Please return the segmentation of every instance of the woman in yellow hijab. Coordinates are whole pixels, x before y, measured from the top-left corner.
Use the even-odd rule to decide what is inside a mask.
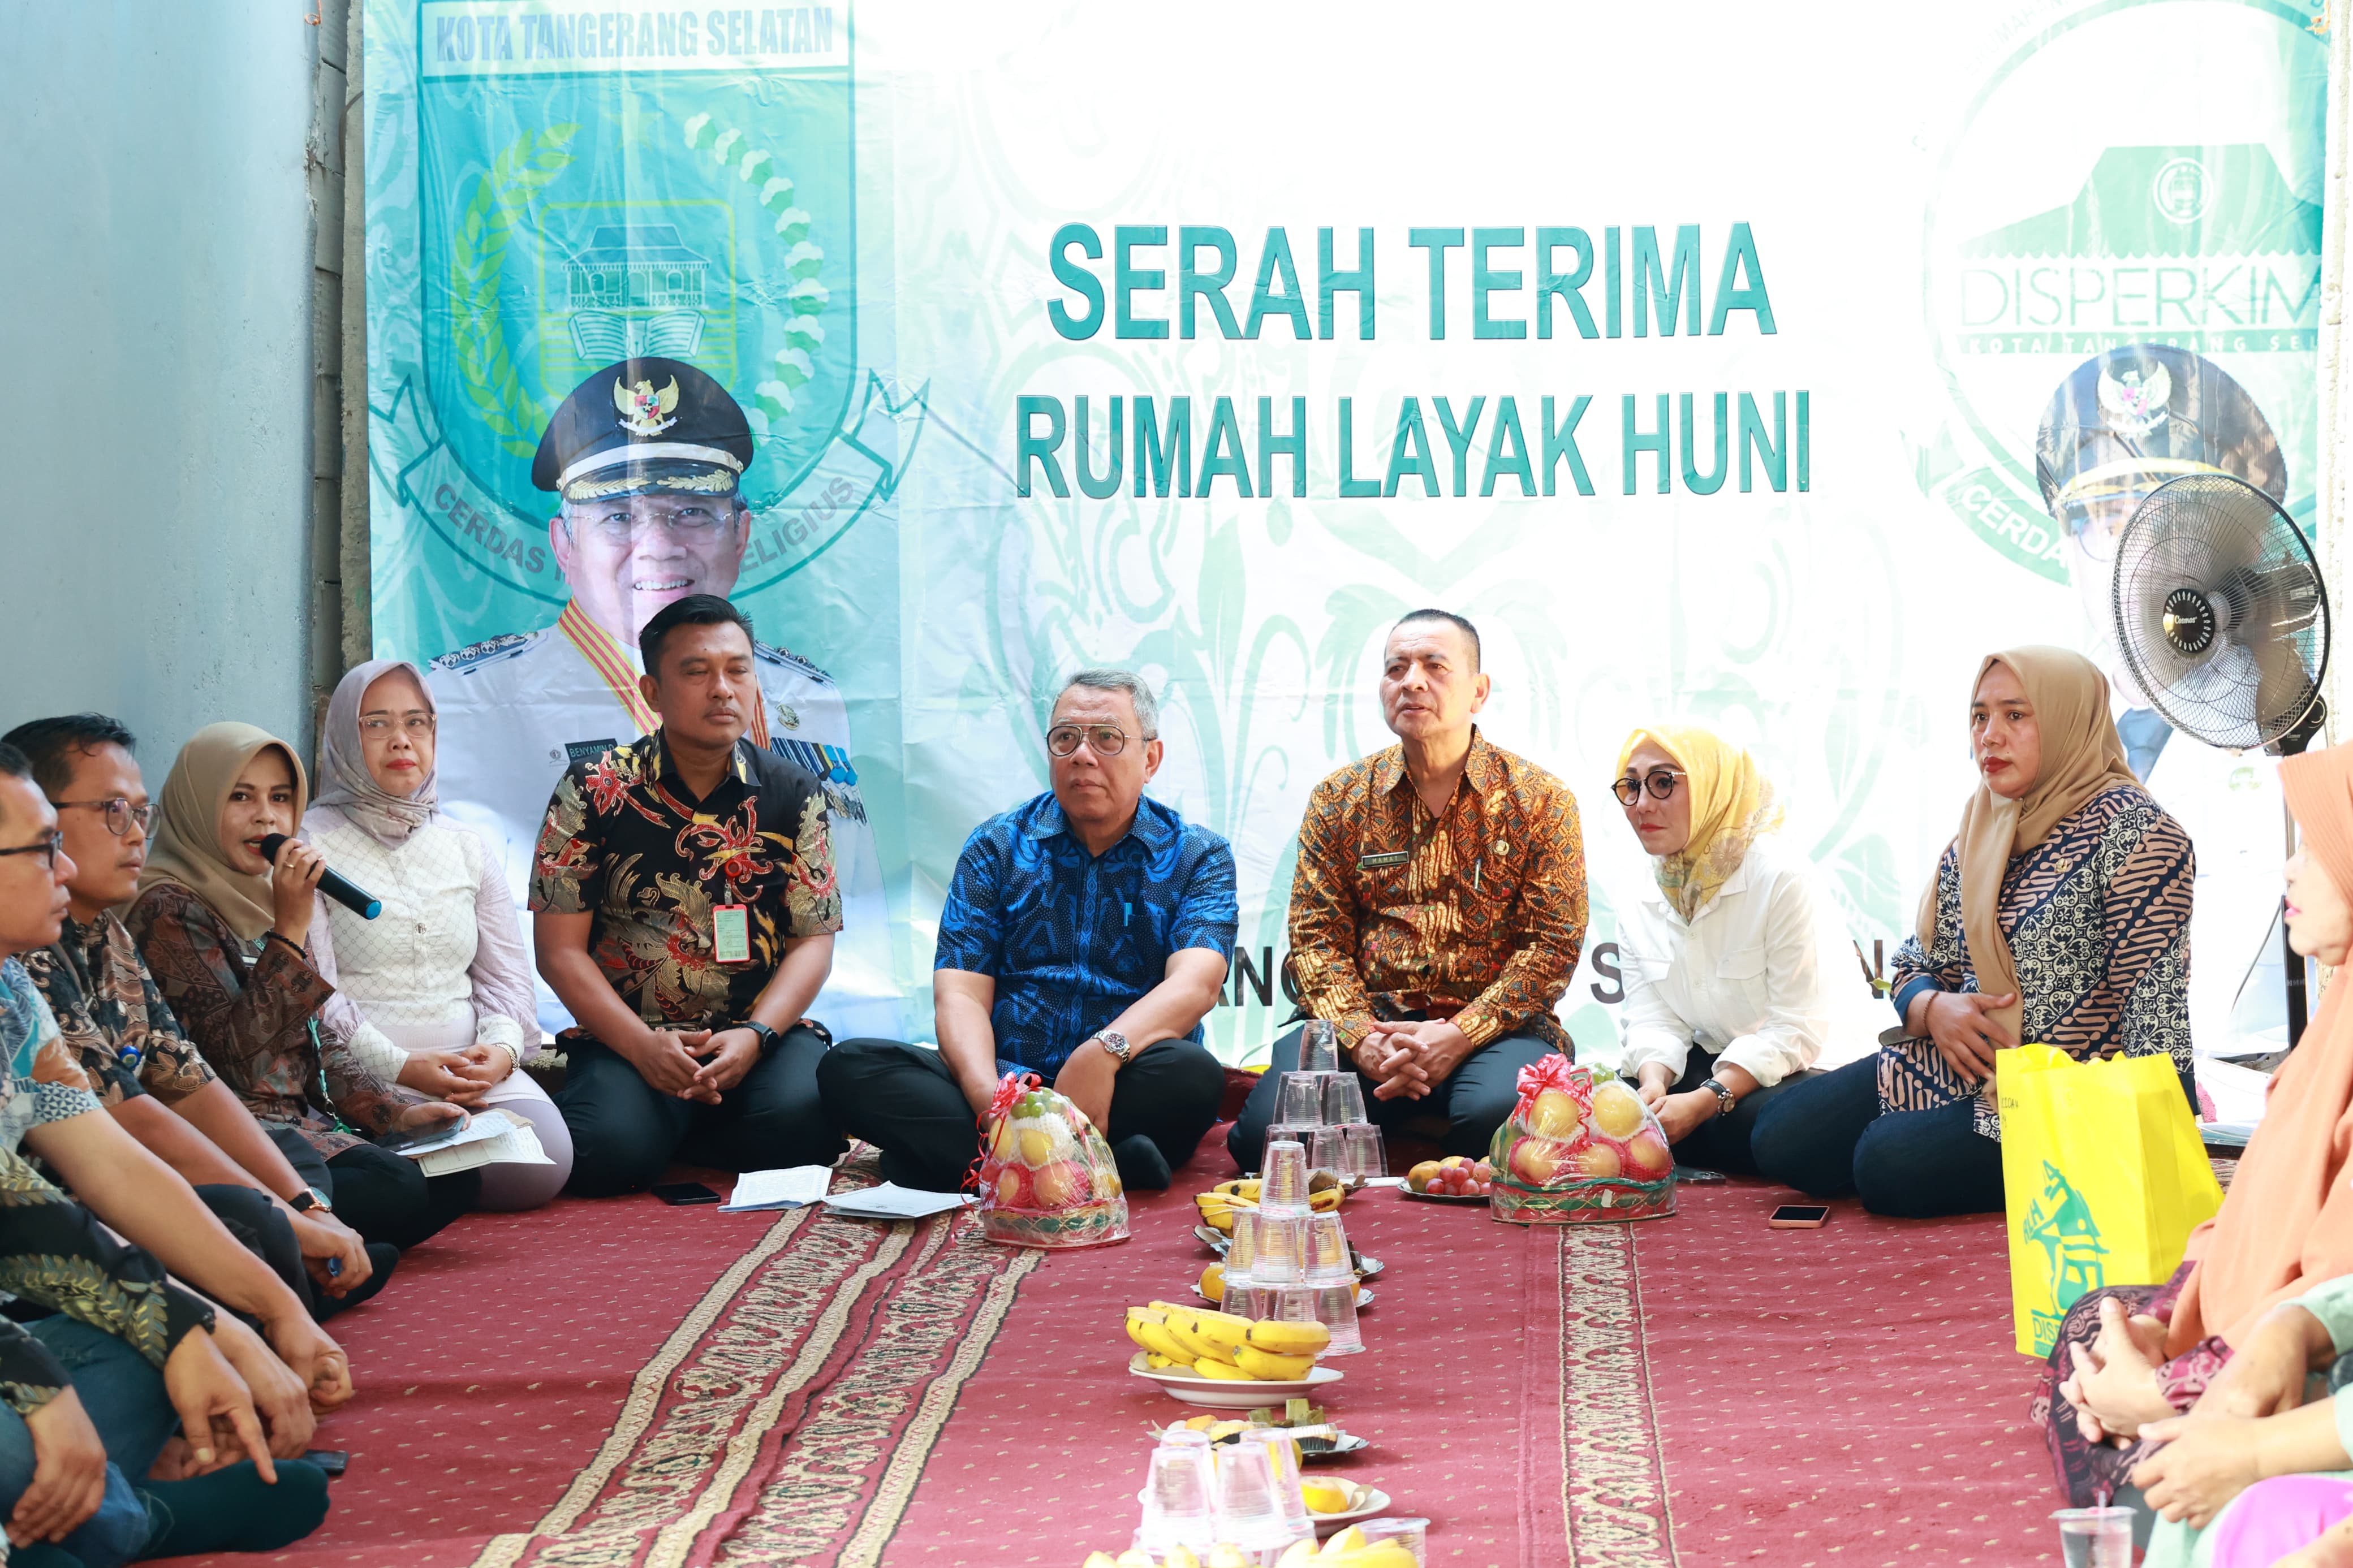
[[[1656,893],[1636,902],[1620,921],[1620,942],[1626,990],[1621,1068],[1658,1114],[1680,1164],[1755,1174],[1751,1132],[1766,1108],[1787,1089],[1810,1077],[1834,1016],[1829,988],[1841,974],[1860,989],[1854,971],[1840,963],[1812,868],[1802,855],[1784,853],[1771,835],[1782,818],[1775,793],[1748,753],[1703,728],[1654,725],[1632,731],[1622,747],[1613,789],[1630,827],[1651,858]]]

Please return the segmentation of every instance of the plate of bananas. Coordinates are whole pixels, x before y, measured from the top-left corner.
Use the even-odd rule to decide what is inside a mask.
[[[1143,1349],[1128,1363],[1131,1373],[1161,1384],[1175,1399],[1204,1408],[1248,1410],[1294,1397],[1341,1380],[1343,1373],[1316,1363],[1330,1343],[1329,1330],[1318,1323],[1257,1320],[1162,1300],[1128,1308],[1125,1325],[1129,1338]]]

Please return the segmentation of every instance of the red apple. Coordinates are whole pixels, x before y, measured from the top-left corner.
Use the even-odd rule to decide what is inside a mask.
[[[1627,1146],[1625,1163],[1626,1173],[1642,1181],[1657,1180],[1665,1174],[1672,1163],[1671,1151],[1659,1133],[1653,1131],[1645,1131],[1635,1137]]]
[[[1581,1177],[1601,1179],[1613,1178],[1620,1175],[1622,1163],[1618,1149],[1608,1143],[1598,1141],[1571,1155],[1569,1163]]]
[[[1069,1162],[1060,1162],[1038,1172],[1033,1181],[1039,1205],[1047,1208],[1061,1208],[1084,1198],[1091,1184],[1084,1170]]]

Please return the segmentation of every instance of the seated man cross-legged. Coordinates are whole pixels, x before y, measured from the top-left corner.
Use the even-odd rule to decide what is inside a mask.
[[[1400,743],[1336,772],[1315,787],[1304,814],[1290,910],[1291,960],[1306,1015],[1333,1021],[1366,1084],[1372,1120],[1392,1128],[1425,1112],[1442,1118],[1441,1145],[1449,1155],[1480,1156],[1515,1102],[1518,1069],[1571,1046],[1551,1011],[1576,968],[1588,913],[1578,812],[1570,791],[1550,773],[1487,742],[1472,722],[1491,690],[1472,623],[1442,610],[1418,610],[1398,621],[1388,638],[1379,689],[1386,721]],[[1300,1029],[1275,1041],[1271,1062],[1228,1138],[1229,1151],[1240,1169],[1256,1169],[1282,1075],[1297,1067]]]
[[[575,1146],[570,1192],[594,1197],[640,1190],[659,1181],[672,1159],[738,1172],[832,1162],[845,1145],[820,1107],[815,1071],[827,1042],[802,1016],[826,979],[842,916],[822,786],[808,771],[744,739],[747,714],[760,700],[750,621],[723,599],[698,594],[670,603],[644,626],[642,693],[662,720],[653,735],[576,759],[557,784],[537,847],[531,897],[539,971],[580,1026],[558,1037],[570,1066],[557,1102]]]
[[[1238,926],[1234,861],[1227,841],[1142,794],[1163,760],[1155,700],[1142,679],[1121,669],[1088,669],[1074,676],[1057,700],[1047,736],[1053,789],[980,825],[963,848],[941,917],[934,977],[938,1050],[889,1041],[849,1040],[828,1054],[818,1070],[828,1112],[849,1131],[880,1146],[884,1176],[902,1185],[953,1192],[974,1161],[979,1127],[1002,1072],[1028,1071],[1051,1083],[1104,1131],[1126,1186],[1164,1189],[1216,1120],[1224,1073],[1199,1041],[1202,1020],[1221,995]]]

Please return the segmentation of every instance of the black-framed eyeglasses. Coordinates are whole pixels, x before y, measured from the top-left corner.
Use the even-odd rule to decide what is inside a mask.
[[[1669,769],[1661,768],[1653,770],[1639,781],[1630,776],[1622,777],[1611,784],[1611,791],[1622,806],[1632,806],[1645,789],[1652,798],[1662,801],[1671,797],[1684,774]]]
[[[1084,725],[1060,724],[1048,730],[1046,740],[1050,753],[1058,758],[1068,757],[1075,752],[1082,738],[1097,756],[1103,757],[1116,756],[1123,752],[1131,737],[1115,725],[1104,724]]]
[[[74,801],[52,801],[52,805],[58,809],[83,808],[101,811],[107,829],[117,837],[126,836],[132,824],[135,821],[143,836],[149,829],[155,810],[153,803],[134,805],[123,796],[101,800]]]
[[[42,854],[48,870],[54,871],[57,855],[62,845],[62,834],[53,829],[43,837],[30,844],[0,848],[0,858],[31,854]]]

